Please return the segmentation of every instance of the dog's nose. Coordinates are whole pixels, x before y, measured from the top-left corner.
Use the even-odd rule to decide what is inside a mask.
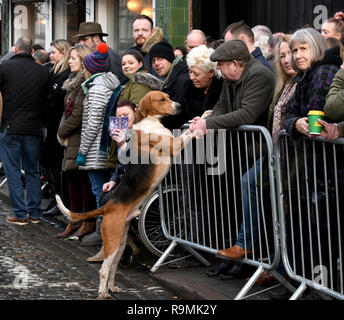
[[[176,113],[177,114],[181,112],[181,104],[177,102],[173,101],[173,105]]]

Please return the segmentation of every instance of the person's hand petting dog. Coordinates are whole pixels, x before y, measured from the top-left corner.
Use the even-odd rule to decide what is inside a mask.
[[[206,135],[207,130],[206,121],[206,120],[200,117],[197,117],[192,120],[189,121],[190,125],[190,129],[192,136],[192,138],[200,139],[202,136]]]

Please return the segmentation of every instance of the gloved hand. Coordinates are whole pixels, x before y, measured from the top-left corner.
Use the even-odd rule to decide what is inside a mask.
[[[79,151],[77,158],[77,160],[76,161],[78,166],[84,166],[86,163],[86,156],[82,154]]]

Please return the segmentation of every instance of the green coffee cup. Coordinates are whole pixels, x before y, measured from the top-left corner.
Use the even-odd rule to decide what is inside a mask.
[[[325,116],[325,113],[321,111],[310,111],[308,114],[309,130],[309,134],[312,135],[320,135],[323,127],[318,121],[319,119],[323,120]]]

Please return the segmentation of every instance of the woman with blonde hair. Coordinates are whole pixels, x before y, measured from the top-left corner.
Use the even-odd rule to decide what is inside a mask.
[[[64,147],[64,155],[62,163],[62,169],[67,185],[70,203],[70,209],[75,212],[85,212],[90,211],[96,208],[96,203],[95,198],[92,193],[91,186],[87,172],[83,170],[79,170],[76,161],[80,144],[83,108],[83,103],[85,95],[81,85],[86,81],[85,68],[82,62],[85,57],[92,52],[85,44],[77,44],[70,48],[68,62],[71,72],[70,76],[64,83],[62,88],[66,91],[65,103],[63,115],[60,121],[57,136],[60,142]],[[59,237],[68,237],[79,228],[79,229],[74,235],[80,237],[89,233],[95,228],[95,221],[76,224],[68,224],[64,232],[57,235]]]
[[[50,197],[50,202],[47,208],[42,212],[42,216],[48,217],[60,213],[56,205],[55,198],[55,193],[62,194],[61,171],[61,166],[63,155],[63,149],[59,144],[56,139],[57,130],[63,113],[64,105],[64,99],[66,92],[62,87],[63,83],[68,77],[70,73],[68,62],[68,55],[71,44],[68,40],[60,39],[50,42],[50,59],[52,66],[50,71],[51,79],[52,95],[51,104],[48,112],[49,116],[46,125],[47,134],[44,142],[41,159],[41,164],[46,171],[48,182]]]
[[[63,83],[69,77],[70,71],[68,63],[69,50],[71,46],[70,42],[64,39],[60,39],[51,42],[50,59],[52,64],[51,75],[52,99],[48,112],[49,116],[46,125],[46,129],[47,135],[43,147],[41,160],[41,164],[46,170],[46,174],[48,179],[48,183],[51,200],[47,208],[42,212],[42,216],[45,217],[59,214],[59,211],[56,205],[55,198],[55,193],[62,194],[61,171],[61,165],[63,157],[63,149],[56,140],[56,136],[60,120],[62,116],[64,108],[64,99],[66,92],[62,87]]]
[[[344,23],[343,19],[344,17],[344,13],[342,12],[337,12],[334,16],[334,17],[329,19],[324,22],[321,28],[321,32],[322,36],[326,39],[331,38],[335,38],[342,42],[343,45],[344,43]]]

